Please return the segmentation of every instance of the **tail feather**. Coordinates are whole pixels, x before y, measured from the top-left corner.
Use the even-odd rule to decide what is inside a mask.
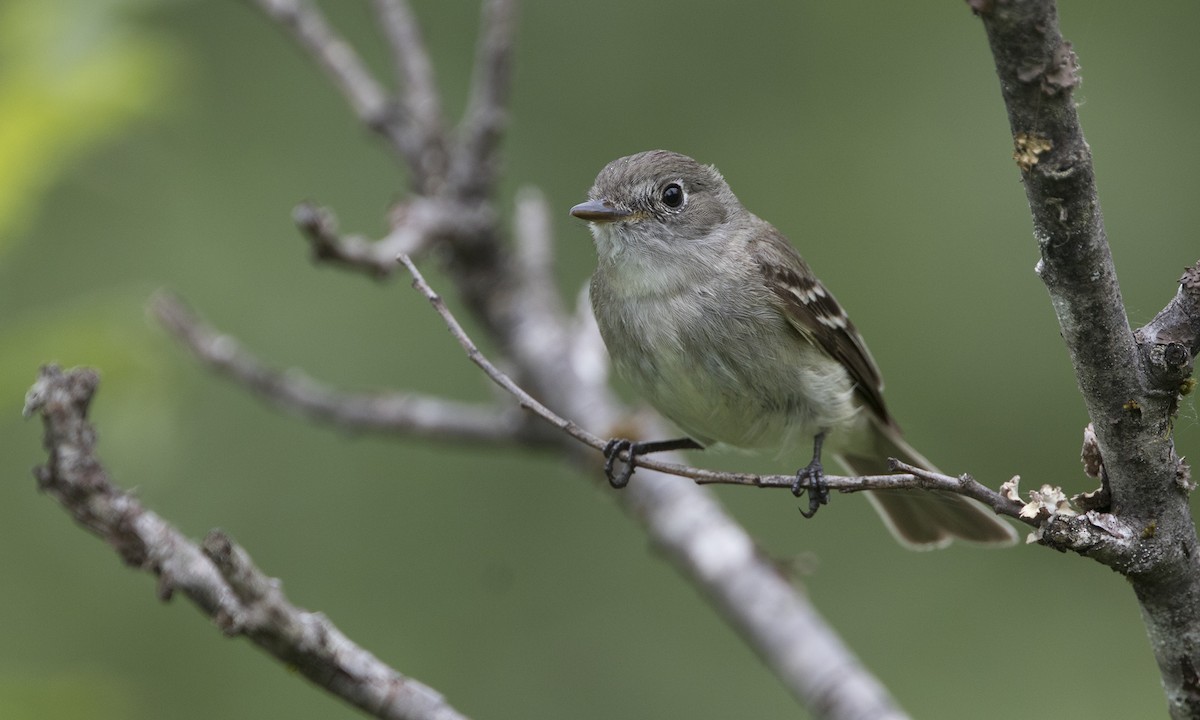
[[[1013,545],[1018,539],[1014,529],[981,504],[960,495],[935,491],[905,490],[879,490],[866,493],[888,528],[900,543],[913,549],[932,549],[946,546],[954,539],[995,546]],[[936,472],[937,468],[905,442],[893,427],[876,426],[873,453],[847,452],[837,458],[852,473],[858,475],[890,474],[887,458],[893,457],[906,463]]]

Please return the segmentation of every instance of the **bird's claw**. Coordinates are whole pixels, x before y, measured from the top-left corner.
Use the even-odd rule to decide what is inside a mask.
[[[792,487],[793,495],[798,498],[808,492],[809,504],[807,512],[804,508],[799,508],[800,513],[806,518],[811,519],[816,513],[820,506],[827,504],[829,500],[829,493],[828,486],[825,481],[823,468],[818,458],[814,458],[810,464],[797,472]]]
[[[630,440],[621,438],[615,438],[608,441],[603,450],[605,458],[604,472],[609,484],[615,489],[624,488],[628,483],[634,471],[637,444]],[[622,452],[627,453],[628,461],[614,475],[614,465]]]

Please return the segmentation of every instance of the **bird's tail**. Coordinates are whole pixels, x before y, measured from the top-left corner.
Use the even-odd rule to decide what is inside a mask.
[[[935,491],[911,490],[879,490],[866,493],[888,528],[900,543],[912,549],[924,550],[944,547],[955,539],[994,546],[1011,545],[1017,541],[1017,535],[1013,528],[979,503],[960,495]],[[861,450],[840,455],[838,459],[853,475],[874,475],[891,474],[887,458],[893,457],[906,463],[936,472],[936,467],[905,442],[895,428],[876,422],[873,442],[867,453]]]

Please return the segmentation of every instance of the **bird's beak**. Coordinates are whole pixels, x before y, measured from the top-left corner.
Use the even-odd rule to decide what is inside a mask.
[[[603,223],[613,222],[625,219],[631,216],[632,212],[615,207],[606,200],[591,200],[571,207],[570,215],[587,221]]]

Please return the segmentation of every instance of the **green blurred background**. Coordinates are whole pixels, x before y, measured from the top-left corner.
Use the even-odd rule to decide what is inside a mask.
[[[402,388],[484,401],[494,395],[406,282],[378,283],[312,264],[288,213],[303,198],[333,206],[346,230],[380,235],[386,206],[404,193],[404,173],[355,121],[323,75],[249,3],[170,0],[0,0],[0,408],[0,553],[0,716],[7,718],[351,718],[359,715],[243,642],[227,640],[184,601],[157,602],[151,577],[130,570],[36,490],[28,469],[42,460],[39,423],[20,420],[21,401],[41,362],[98,366],[104,379],[94,410],[106,467],[149,506],[197,538],[216,525],[229,530],[300,606],[322,611],[383,660],[442,691],[461,711],[478,718],[796,717],[795,702],[590,479],[541,454],[346,435],[274,411],[201,369],[145,317],[146,298],[166,286],[264,357],[351,389]],[[916,445],[948,471],[970,471],[993,486],[1019,472],[1027,488],[1047,481],[1084,491],[1077,455],[1085,417],[1044,289],[1032,271],[1037,254],[984,31],[963,2],[862,3],[666,0],[595,3],[527,0],[522,9],[511,127],[505,143],[504,210],[522,185],[542,187],[555,211],[560,286],[573,296],[594,264],[587,230],[565,214],[608,159],[663,146],[718,164],[745,203],[791,236],[863,328],[889,382],[889,401]],[[724,488],[717,492],[768,553],[802,566],[804,590],[911,713],[920,718],[1147,717],[1161,714],[1164,702],[1132,594],[1120,578],[1097,564],[1034,547],[911,554],[893,544],[861,498],[845,497],[807,523],[784,494]],[[1084,82],[1077,96],[1096,162],[1110,237],[1133,324],[1145,322],[1170,298],[1181,269],[1199,257],[1194,173],[1200,88],[1180,81],[1200,66],[1200,5],[1182,1],[1147,4],[1072,1],[1061,4],[1064,32],[1079,52]],[[474,1],[414,0],[451,114],[461,111],[479,13]],[[365,2],[329,2],[331,17],[383,72],[389,65]],[[1181,454],[1197,449],[1197,415],[1187,404],[1176,423]],[[699,462],[735,469],[738,457],[695,458]]]

